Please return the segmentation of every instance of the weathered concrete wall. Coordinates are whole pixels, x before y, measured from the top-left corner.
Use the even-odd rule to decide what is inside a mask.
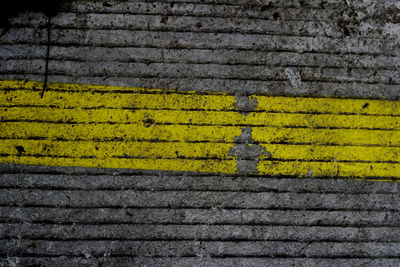
[[[163,1],[159,2],[143,1],[75,1],[65,5],[64,10],[51,20],[50,42],[49,81],[121,85],[176,89],[217,90],[245,93],[252,92],[279,94],[300,94],[395,98],[399,97],[399,55],[400,51],[399,22],[399,1],[257,1],[232,2],[214,1]],[[13,27],[0,38],[1,59],[0,70],[2,78],[28,78],[43,80],[48,38],[46,17],[39,13],[22,15],[12,20]]]
[[[395,266],[400,265],[400,210],[399,187],[397,183],[327,179],[303,179],[233,176],[200,176],[174,173],[16,166],[2,165],[0,177],[0,240],[1,265],[8,266],[36,264],[43,265],[89,265],[189,266],[198,265],[221,266],[277,266],[352,266],[356,265]],[[398,1],[286,1],[282,0],[238,1],[189,1],[76,1],[64,5],[59,13],[51,19],[51,30],[47,29],[47,19],[42,13],[25,13],[11,20],[11,28],[0,37],[0,78],[44,81],[48,59],[47,81],[102,84],[203,91],[227,91],[243,95],[250,93],[304,95],[327,95],[400,99],[400,41],[399,36],[400,6]]]
[[[199,176],[165,173],[146,173],[118,170],[105,170],[38,167],[15,167],[3,165],[0,179],[0,211],[3,264],[36,264],[54,265],[61,263],[68,265],[130,265],[181,266],[198,265],[221,266],[242,265],[263,266],[267,265],[300,266],[310,265],[337,266],[361,264],[391,266],[399,264],[400,248],[400,207],[398,183],[338,180],[225,176]]]

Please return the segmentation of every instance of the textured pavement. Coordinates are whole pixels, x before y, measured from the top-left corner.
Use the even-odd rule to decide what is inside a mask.
[[[5,266],[43,265],[48,266],[124,266],[128,265],[147,266],[313,266],[398,266],[400,262],[400,199],[398,183],[343,180],[334,178],[314,179],[281,177],[230,175],[208,175],[155,171],[50,167],[2,164],[0,170],[0,263]],[[51,19],[49,30],[46,16],[40,13],[25,13],[11,19],[11,28],[0,36],[0,78],[41,81],[186,90],[230,92],[242,97],[252,93],[277,95],[334,96],[398,100],[400,96],[400,46],[399,15],[400,5],[398,1],[263,1],[192,1],[74,1],[62,5],[58,14]]]

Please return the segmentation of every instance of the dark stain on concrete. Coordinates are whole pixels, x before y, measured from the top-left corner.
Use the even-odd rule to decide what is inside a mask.
[[[19,153],[16,155],[20,156],[26,152],[23,146],[16,146],[15,148],[17,149],[17,153]]]
[[[155,122],[154,120],[150,118],[147,118],[141,121],[143,122],[145,127],[149,127],[155,123]]]
[[[279,12],[275,12],[274,14],[273,12],[273,18],[275,19],[279,19],[280,17],[280,13]]]
[[[0,28],[3,28],[1,35],[5,34],[11,27],[9,19],[18,15],[24,12],[41,12],[45,14],[48,18],[54,17],[60,10],[61,3],[65,6],[70,0],[38,0],[34,1],[24,0],[16,0],[12,1],[8,1],[1,6],[0,11]]]

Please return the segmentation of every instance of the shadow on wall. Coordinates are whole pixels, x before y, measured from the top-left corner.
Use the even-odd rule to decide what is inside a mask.
[[[0,11],[0,20],[1,36],[10,29],[9,19],[16,16],[21,13],[30,11],[33,12],[43,12],[46,16],[50,18],[54,16],[58,13],[61,3],[64,7],[69,0],[33,0],[35,1],[29,0],[11,0],[13,1],[8,1],[1,6]]]

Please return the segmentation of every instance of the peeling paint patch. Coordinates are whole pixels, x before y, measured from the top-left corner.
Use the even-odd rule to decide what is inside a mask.
[[[235,142],[239,143],[233,147],[229,151],[229,155],[237,158],[237,172],[240,174],[257,174],[258,170],[257,168],[260,156],[264,154],[264,150],[262,146],[256,144],[255,145],[251,135],[252,129],[249,127],[242,129],[241,135],[235,138]]]

